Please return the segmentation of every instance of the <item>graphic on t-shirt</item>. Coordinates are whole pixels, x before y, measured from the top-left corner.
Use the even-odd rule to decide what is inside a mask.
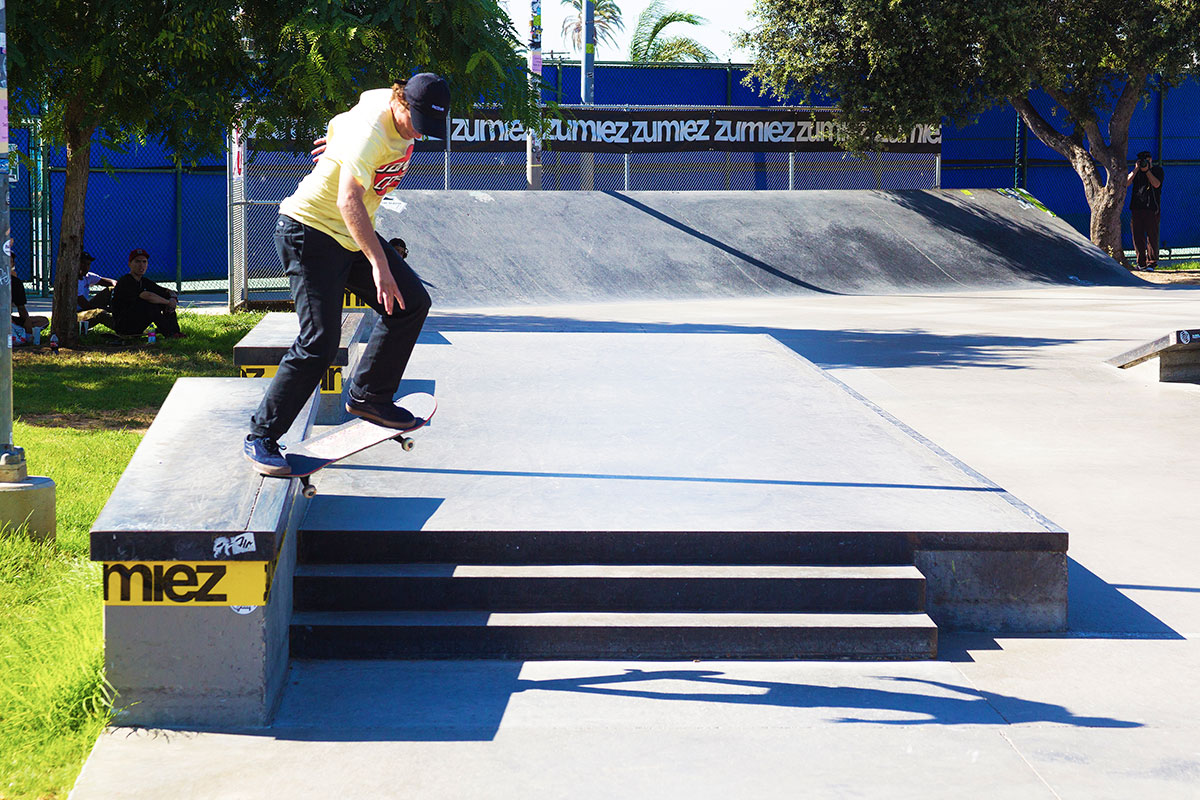
[[[377,168],[375,172],[375,179],[372,187],[376,194],[380,196],[386,195],[397,187],[405,174],[414,149],[413,144],[410,144],[404,156],[399,159]]]

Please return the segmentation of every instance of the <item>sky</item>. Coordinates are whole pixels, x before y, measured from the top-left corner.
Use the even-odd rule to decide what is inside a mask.
[[[750,26],[747,15],[753,4],[752,0],[667,0],[667,7],[700,15],[709,21],[703,26],[673,25],[664,30],[667,34],[688,36],[708,47],[722,61],[744,62],[749,60],[747,52],[733,49],[732,38],[735,32]],[[543,52],[554,51],[565,54],[566,58],[579,59],[580,51],[572,51],[569,43],[561,34],[563,20],[573,9],[559,0],[542,0],[543,29]],[[615,48],[606,42],[597,44],[596,60],[627,60],[630,39],[641,12],[650,4],[650,0],[617,0],[626,29],[616,35],[619,46]],[[501,6],[507,10],[522,41],[527,44],[531,12],[529,0],[501,0]]]

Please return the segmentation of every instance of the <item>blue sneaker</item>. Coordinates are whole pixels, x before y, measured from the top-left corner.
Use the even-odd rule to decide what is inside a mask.
[[[417,426],[419,422],[415,416],[405,409],[390,402],[376,402],[357,400],[352,393],[348,393],[345,407],[347,412],[381,426],[402,431],[410,429]]]
[[[285,449],[272,438],[268,437],[259,437],[249,434],[244,441],[243,452],[246,458],[253,463],[254,467],[260,474],[277,476],[290,474],[292,468],[281,454],[281,449]]]

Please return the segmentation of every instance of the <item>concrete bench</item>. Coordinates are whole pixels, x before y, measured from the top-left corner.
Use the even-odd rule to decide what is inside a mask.
[[[1122,369],[1133,367],[1154,358],[1159,358],[1159,380],[1163,382],[1179,382],[1200,383],[1200,329],[1173,331],[1152,341],[1145,343],[1107,360],[1109,364]]]
[[[287,669],[297,526],[308,503],[299,495],[299,481],[259,476],[241,453],[249,416],[260,401],[269,381],[232,378],[182,378],[176,383],[90,532],[91,560],[103,563],[106,673],[116,691],[117,723],[150,726],[261,726],[270,721]],[[316,405],[311,399],[282,441],[287,445],[303,438],[312,426]]]
[[[293,313],[274,312],[266,315],[234,348],[234,361],[242,377],[263,378],[273,377],[279,364],[294,342],[299,332],[298,317]],[[369,311],[344,311],[338,352],[320,384],[316,423],[321,424],[337,424],[345,420],[344,404],[346,388],[342,376],[352,371],[357,364],[365,345],[361,340],[374,314]]]

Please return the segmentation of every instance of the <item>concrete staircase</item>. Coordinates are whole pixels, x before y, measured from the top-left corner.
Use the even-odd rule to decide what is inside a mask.
[[[291,632],[292,657],[312,659],[422,659],[445,658],[549,659],[918,659],[936,656],[937,627],[925,612],[925,579],[906,555],[902,539],[883,534],[744,532],[578,532],[300,531]]]

